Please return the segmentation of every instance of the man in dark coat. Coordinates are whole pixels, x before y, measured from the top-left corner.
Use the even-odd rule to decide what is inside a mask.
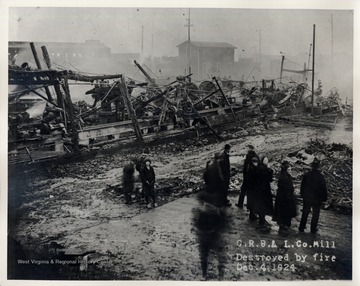
[[[133,162],[130,161],[129,163],[124,166],[123,171],[123,186],[125,197],[126,204],[131,204],[132,202],[132,197],[131,197],[134,191],[134,183],[135,179],[134,174],[135,170]]]
[[[288,230],[291,225],[291,219],[296,216],[296,204],[295,200],[294,191],[293,181],[291,176],[288,172],[290,168],[289,162],[285,161],[281,165],[281,170],[278,181],[278,186],[276,198],[274,211],[273,220],[278,222],[279,227],[279,231]]]
[[[255,151],[254,150],[254,146],[250,145],[248,145],[248,152],[245,158],[244,164],[243,167],[243,182],[240,191],[238,202],[236,205],[237,206],[240,208],[244,207],[243,206],[245,195],[247,194],[248,184],[248,172],[252,157],[256,157],[258,160],[259,158]]]
[[[327,189],[325,179],[321,173],[319,169],[320,162],[316,157],[312,164],[312,170],[305,174],[302,180],[300,194],[303,199],[303,210],[301,219],[299,227],[299,231],[303,232],[306,227],[307,219],[311,209],[312,209],[311,233],[317,233],[317,226],[319,218],[321,203],[327,200]]]
[[[254,212],[259,215],[259,226],[266,226],[266,221],[264,216],[273,214],[273,203],[272,199],[271,186],[270,184],[273,180],[273,170],[268,167],[268,157],[263,157],[260,164],[258,171],[258,180],[257,178],[258,185],[256,190],[254,208]]]
[[[223,206],[224,204],[224,195],[225,185],[223,176],[220,164],[221,158],[221,154],[216,152],[213,162],[207,162],[206,171],[205,169],[204,178],[206,190],[207,195],[206,195],[208,202],[218,207]]]
[[[231,204],[229,200],[227,199],[228,191],[230,183],[230,161],[229,156],[231,146],[228,144],[226,144],[223,151],[220,156],[220,167],[221,169],[224,182],[224,194],[223,192],[224,200],[224,204],[227,206],[231,206]]]
[[[147,147],[145,147],[141,156],[136,159],[135,160],[135,167],[139,174],[140,181],[143,182],[142,175],[142,170],[144,169],[145,165],[145,161],[147,157],[147,156],[150,152],[149,148]],[[145,200],[145,196],[144,189],[142,189],[140,200]]]
[[[258,195],[260,187],[261,180],[259,176],[259,160],[256,156],[251,159],[247,173],[247,207],[250,212],[249,217],[249,219],[254,220],[258,219],[257,218],[256,213],[255,215],[256,206],[258,202]]]
[[[157,207],[156,198],[156,194],[154,186],[155,182],[155,173],[153,168],[151,165],[151,161],[149,158],[145,159],[145,166],[142,168],[141,173],[141,177],[143,190],[148,209],[149,208],[154,207]],[[152,202],[151,204],[150,200],[151,198]]]

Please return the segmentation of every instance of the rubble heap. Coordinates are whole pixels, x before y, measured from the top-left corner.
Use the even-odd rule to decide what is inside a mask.
[[[347,214],[351,214],[352,208],[352,152],[353,154],[352,148],[344,144],[335,143],[327,144],[325,141],[317,139],[318,140],[311,140],[308,147],[288,154],[287,160],[288,160],[293,164],[294,168],[293,174],[296,184],[300,184],[304,172],[311,168],[310,165],[314,158],[316,157],[321,160],[321,169],[326,181],[329,195],[329,199],[325,208],[334,208],[334,209]]]

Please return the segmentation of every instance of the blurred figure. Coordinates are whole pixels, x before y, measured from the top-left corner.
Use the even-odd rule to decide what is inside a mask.
[[[220,167],[221,169],[224,182],[224,192],[223,194],[224,198],[223,198],[225,206],[231,206],[231,204],[227,197],[230,183],[230,161],[229,157],[231,146],[228,144],[227,143],[224,147],[224,151],[221,153],[220,158]]]
[[[273,220],[278,222],[279,227],[279,231],[286,231],[290,228],[291,224],[291,219],[296,216],[296,205],[294,193],[294,188],[292,178],[289,173],[291,169],[288,161],[284,161],[281,166],[281,170],[278,181],[278,188],[275,202],[275,206],[274,211]]]
[[[247,194],[248,184],[248,172],[252,157],[256,157],[258,160],[259,158],[255,151],[254,150],[254,146],[250,145],[248,145],[248,152],[245,158],[244,164],[243,167],[243,182],[240,191],[238,202],[236,205],[237,206],[240,208],[244,207],[243,206],[245,195]]]
[[[299,227],[299,231],[303,232],[306,227],[307,219],[310,212],[312,209],[311,233],[317,233],[317,226],[319,218],[321,203],[327,200],[327,189],[325,179],[320,170],[319,169],[320,162],[316,157],[312,164],[312,170],[306,173],[303,178],[301,183],[301,187],[300,194],[303,199],[303,210],[301,219]]]
[[[259,225],[262,227],[266,227],[266,223],[265,216],[273,214],[273,203],[272,199],[271,186],[270,184],[273,180],[273,170],[268,167],[268,163],[269,161],[267,157],[263,157],[261,160],[258,173],[258,180],[259,184],[257,189],[257,193],[255,199],[254,212],[259,215]]]
[[[221,153],[216,153],[212,162],[211,161],[207,162],[206,169],[204,175],[204,179],[207,197],[207,200],[212,200],[208,202],[219,207],[224,205],[224,193],[225,187],[224,180],[220,164],[221,158]]]
[[[134,187],[135,175],[134,177],[135,170],[134,165],[132,161],[131,161],[123,167],[123,186],[125,197],[125,203],[127,204],[131,204],[132,202],[132,195],[134,191]]]
[[[226,260],[225,245],[222,234],[227,222],[223,205],[223,181],[221,171],[219,166],[220,154],[216,153],[213,162],[208,162],[204,174],[205,190],[199,193],[197,197],[200,206],[194,209],[194,224],[197,230],[200,257],[203,280],[208,280],[208,262],[209,254],[213,252],[218,260],[218,268],[219,274],[218,279],[222,280],[224,276],[224,268]]]
[[[145,158],[145,165],[141,171],[141,173],[142,185],[146,203],[148,208],[154,207],[158,206],[156,202],[156,193],[154,185],[155,185],[155,173],[153,168],[151,165],[151,160],[147,158],[146,160]],[[151,200],[152,202],[149,201]]]

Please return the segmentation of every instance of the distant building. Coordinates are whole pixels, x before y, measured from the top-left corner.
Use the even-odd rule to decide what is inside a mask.
[[[82,43],[62,42],[34,42],[37,52],[41,54],[41,46],[46,46],[48,52],[51,59],[56,60],[72,60],[86,58],[99,58],[108,57],[111,53],[111,49],[99,41],[97,40],[88,40]],[[9,43],[9,57],[17,57],[15,56],[21,53],[25,53],[29,58],[32,58],[32,55],[30,47],[29,42],[11,41]]]
[[[88,40],[82,43],[66,42],[34,42],[40,62],[43,62],[43,57],[41,49],[42,46],[46,46],[53,68],[68,69],[99,74],[123,73],[132,75],[136,73],[137,69],[134,65],[133,60],[139,61],[140,57],[140,53],[111,53],[111,48],[97,40]],[[8,46],[8,54],[9,64],[15,64],[20,66],[23,62],[28,62],[32,69],[37,69],[30,46],[30,42],[20,41],[9,41]],[[41,68],[46,69],[45,63],[43,63]]]
[[[213,42],[185,41],[177,46],[179,50],[179,59],[180,73],[188,73],[189,55],[190,59],[191,73],[193,73],[193,78],[200,80],[207,79],[212,76],[228,77],[232,75],[234,71],[234,51],[236,47],[228,43],[222,42]]]

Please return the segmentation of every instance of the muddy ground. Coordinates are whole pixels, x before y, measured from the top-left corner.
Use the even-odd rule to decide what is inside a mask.
[[[252,280],[260,281],[330,279],[352,279],[352,220],[351,209],[345,214],[337,209],[329,207],[321,211],[318,234],[312,236],[307,229],[304,234],[297,231],[301,213],[301,200],[299,200],[298,215],[293,221],[291,231],[286,234],[279,234],[277,224],[267,217],[271,231],[265,232],[258,228],[256,222],[249,221],[246,208],[240,209],[235,206],[242,180],[241,171],[247,144],[254,145],[258,154],[268,156],[276,174],[279,170],[279,162],[290,153],[309,145],[310,138],[323,140],[327,142],[340,140],[333,132],[316,128],[296,127],[288,124],[273,122],[265,129],[254,129],[243,137],[243,131],[227,131],[222,134],[226,140],[220,142],[210,135],[200,139],[174,140],[170,142],[150,145],[150,154],[156,174],[157,186],[159,193],[159,207],[148,210],[144,204],[137,202],[126,206],[121,190],[110,187],[121,183],[122,168],[128,160],[141,154],[141,149],[135,146],[109,147],[76,159],[60,162],[44,163],[9,169],[9,232],[8,279],[57,279],[186,280],[201,280],[201,274],[198,238],[194,220],[198,204],[196,193],[203,187],[202,176],[207,161],[227,143],[231,144],[231,161],[232,173],[229,197],[233,205],[225,209],[225,216],[228,223],[221,236],[224,243],[225,273],[220,279],[229,281]],[[276,262],[240,261],[241,256],[249,254],[271,256],[277,258],[288,253],[289,261]],[[216,252],[211,252],[209,259],[209,280],[218,280],[218,258]],[[319,241],[335,248],[310,248],[302,243],[312,245],[313,241]],[[341,143],[352,144],[351,132],[341,136]],[[296,260],[297,255],[307,255],[304,262]],[[295,182],[297,194],[300,182],[298,178]],[[249,247],[249,240],[254,240],[254,247]],[[333,261],[325,261],[325,254],[330,259],[334,256]],[[324,261],[318,261],[321,253]],[[272,190],[276,192],[276,181]],[[314,261],[314,253],[319,254]],[[136,187],[140,187],[139,178]],[[273,242],[276,246],[270,247]]]

